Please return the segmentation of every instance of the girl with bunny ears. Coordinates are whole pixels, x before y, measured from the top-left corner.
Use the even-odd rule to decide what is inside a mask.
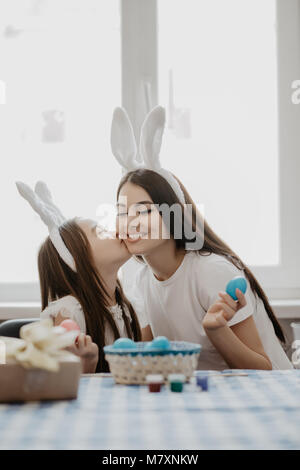
[[[173,340],[183,340],[202,344],[202,349],[199,359],[198,368],[220,370],[228,368],[249,369],[286,369],[293,368],[280,343],[285,341],[284,335],[262,288],[249,269],[234,252],[219,238],[202,218],[182,183],[160,165],[159,156],[165,121],[165,110],[158,105],[147,116],[142,127],[139,150],[141,162],[136,159],[137,149],[131,124],[125,110],[119,107],[115,110],[112,123],[111,136],[112,152],[125,171],[117,191],[118,225],[119,236],[123,239],[130,253],[144,263],[136,275],[135,286],[132,294],[135,298],[137,310],[147,318],[142,322],[144,338],[151,340],[153,336],[164,335]],[[248,288],[245,295],[237,289],[236,294],[238,300],[234,301],[224,290],[228,282],[237,275],[246,278]],[[183,210],[167,217],[161,207],[183,207],[188,204],[192,209],[191,217],[185,217]],[[183,229],[178,237],[178,224],[182,229],[190,224],[195,241],[202,241],[193,245]]]
[[[25,198],[47,226],[49,231],[49,235],[40,248],[38,256],[38,264],[42,304],[41,318],[52,318],[56,326],[69,317],[77,323],[81,331],[77,343],[72,347],[68,349],[81,357],[84,372],[109,372],[108,364],[104,357],[103,346],[113,343],[118,337],[129,337],[137,341],[141,339],[141,332],[138,320],[133,308],[125,296],[118,278],[118,269],[131,257],[124,242],[115,237],[113,238],[93,220],[78,218],[66,220],[52,200],[51,194],[44,182],[38,182],[34,191],[24,183],[18,182],[17,187],[21,195]]]

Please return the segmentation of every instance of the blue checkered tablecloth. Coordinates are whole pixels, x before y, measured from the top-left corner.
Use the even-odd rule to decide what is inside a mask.
[[[0,404],[0,449],[155,449],[159,450],[170,449],[300,449],[300,369],[288,371],[246,371],[248,376],[227,377],[212,371],[204,373],[209,375],[209,392],[199,391],[194,384],[186,384],[183,393],[173,393],[166,385],[159,394],[149,393],[146,386],[135,386],[115,385],[112,377],[81,377],[78,399],[70,401],[37,402],[22,404]],[[198,370],[197,374],[205,374]]]

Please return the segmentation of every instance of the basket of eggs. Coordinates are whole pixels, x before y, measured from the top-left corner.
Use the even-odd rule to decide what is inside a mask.
[[[116,382],[122,384],[146,384],[146,376],[150,374],[161,374],[166,381],[169,374],[184,374],[187,381],[191,378],[197,366],[198,359],[201,349],[201,345],[182,341],[169,341],[165,336],[158,336],[150,342],[135,342],[128,338],[118,338],[112,345],[104,347],[105,358],[109,364],[110,370]]]

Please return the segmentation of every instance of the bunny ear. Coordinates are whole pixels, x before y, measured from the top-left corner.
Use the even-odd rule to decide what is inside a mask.
[[[58,219],[60,220],[59,224],[63,223],[66,219],[57,206],[54,204],[51,193],[45,182],[41,181],[38,181],[35,186],[35,192],[45,204],[52,207],[53,210],[56,211]]]
[[[146,167],[150,169],[157,170],[161,168],[159,157],[162,142],[162,138],[164,130],[165,124],[165,112],[164,108],[160,106],[155,106],[148,114],[145,119],[141,129],[140,146],[140,153],[142,157]]]
[[[65,219],[52,201],[51,194],[45,183],[39,182],[36,186],[36,191],[33,191],[29,186],[22,182],[16,182],[17,188],[20,194],[30,205],[36,213],[37,213],[48,228],[50,238],[57,251],[66,264],[76,273],[76,266],[74,258],[66,246],[60,234],[59,229],[61,222],[65,220]]]
[[[59,224],[59,218],[57,215],[55,210],[49,206],[46,205],[42,200],[29,186],[22,182],[16,182],[17,188],[20,194],[31,206],[36,213],[40,216],[42,220],[48,227],[49,231]]]
[[[139,165],[137,161],[135,160],[137,152],[137,148],[134,134],[132,126],[129,118],[127,112],[122,108],[118,107],[114,110],[111,129],[111,143],[112,153],[123,168],[128,171],[136,169]]]
[[[51,205],[52,204],[53,204],[52,196],[50,191],[46,184],[42,181],[38,181],[35,186],[35,193],[46,203]]]

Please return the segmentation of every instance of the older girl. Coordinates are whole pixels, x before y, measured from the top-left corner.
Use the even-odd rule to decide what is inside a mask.
[[[202,344],[198,368],[203,369],[222,369],[229,368],[254,369],[286,369],[293,368],[281,345],[284,341],[284,335],[265,294],[255,277],[234,251],[225,244],[202,218],[182,183],[169,172],[160,166],[159,154],[164,125],[164,109],[157,107],[149,113],[142,127],[140,149],[141,164],[135,159],[136,147],[130,123],[125,111],[120,108],[115,111],[112,126],[112,151],[126,171],[117,191],[119,236],[123,238],[130,253],[142,261],[143,265],[136,275],[134,294],[139,300],[140,310],[145,316],[143,332],[144,339],[150,339],[154,336],[164,335],[173,340],[184,340]],[[248,287],[245,297],[240,290],[235,291],[239,301],[234,301],[224,290],[228,282],[237,275],[247,279]],[[187,203],[192,210],[189,217],[185,215],[184,209]],[[187,234],[194,234],[194,241]],[[165,212],[166,207],[173,210]]]

